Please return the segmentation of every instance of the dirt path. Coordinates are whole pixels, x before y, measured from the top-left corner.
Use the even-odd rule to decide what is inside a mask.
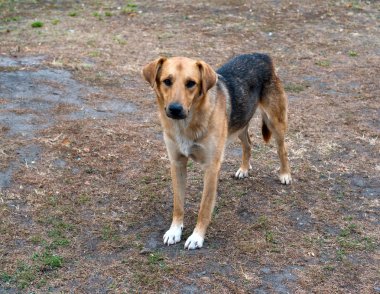
[[[5,1],[0,4],[0,293],[121,293],[125,292],[218,293],[380,293],[380,256],[379,252],[380,198],[380,102],[379,71],[380,58],[379,1],[231,1],[216,0],[192,4],[188,1],[80,1]],[[273,56],[289,97],[289,131],[288,140],[294,183],[289,187],[281,186],[277,179],[278,161],[274,144],[264,145],[259,132],[259,116],[255,117],[250,130],[254,143],[251,176],[240,182],[231,177],[240,163],[240,146],[236,142],[228,148],[219,183],[217,204],[204,248],[194,251],[184,251],[184,242],[170,247],[163,246],[162,235],[170,224],[172,194],[168,160],[164,146],[152,91],[140,76],[140,67],[160,55],[183,55],[204,60],[216,68],[234,55],[249,52],[266,52]],[[184,237],[189,236],[195,223],[202,185],[200,167],[190,162]]]

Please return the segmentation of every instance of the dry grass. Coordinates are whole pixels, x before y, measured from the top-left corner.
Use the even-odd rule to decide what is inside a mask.
[[[48,110],[52,123],[29,136],[9,135],[10,126],[0,121],[0,175],[12,166],[12,184],[0,191],[0,291],[55,292],[143,292],[282,293],[286,292],[305,293],[379,293],[379,176],[379,143],[378,58],[377,49],[379,31],[376,21],[379,4],[374,1],[284,1],[280,3],[261,1],[249,4],[243,1],[180,2],[112,1],[53,2],[49,1],[4,1],[0,3],[1,56],[19,60],[26,56],[43,56],[42,63],[0,66],[0,77],[6,73],[36,71],[45,68],[68,70],[74,79],[91,90],[83,96],[81,105],[59,103]],[[139,78],[142,65],[159,55],[183,55],[203,59],[216,67],[235,54],[253,51],[267,52],[273,56],[289,96],[289,131],[288,140],[294,183],[289,187],[281,186],[276,177],[279,166],[274,143],[263,145],[259,130],[260,118],[256,116],[250,128],[254,142],[251,177],[238,182],[230,177],[239,165],[239,143],[229,147],[220,177],[217,204],[204,248],[197,251],[183,251],[183,243],[168,247],[163,246],[161,238],[171,221],[171,184],[168,158],[163,144],[151,89]],[[190,235],[196,219],[202,185],[199,165],[190,163],[184,237]],[[113,98],[132,103],[136,109],[128,113],[111,113],[99,107]],[[67,118],[70,114],[83,111],[85,105],[109,116]],[[46,80],[40,86],[64,91],[65,85]],[[11,110],[18,118],[31,113],[26,107]],[[39,29],[31,26],[35,20],[44,23]],[[0,96],[0,105],[8,105],[9,99]],[[0,108],[0,115],[8,112],[5,108]]]

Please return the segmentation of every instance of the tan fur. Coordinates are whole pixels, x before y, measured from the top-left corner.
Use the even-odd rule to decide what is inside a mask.
[[[200,163],[204,170],[204,187],[196,226],[193,235],[204,237],[208,226],[211,220],[211,216],[215,203],[218,177],[227,140],[230,135],[228,128],[228,119],[230,110],[228,93],[223,85],[220,90],[216,90],[217,75],[209,65],[202,61],[197,61],[182,57],[160,58],[147,65],[143,69],[143,76],[155,90],[158,104],[161,123],[163,127],[165,141],[171,165],[171,171],[174,199],[172,228],[176,228],[178,233],[178,228],[183,226],[186,179],[186,168],[189,157]],[[287,123],[286,114],[286,96],[279,81],[275,81],[267,90],[260,104],[265,123],[273,134],[278,144],[278,151],[281,161],[281,173],[290,173],[284,137]],[[248,132],[248,125],[234,133],[241,139],[243,151],[242,164],[239,170],[246,175],[250,167],[249,162],[251,154],[251,142]],[[166,109],[170,103],[180,103],[187,114],[186,119],[177,120],[169,118],[166,113]],[[188,80],[194,81],[197,85],[190,89],[185,86]],[[165,85],[165,79],[170,79],[173,83],[169,86]],[[168,244],[176,243],[169,240]]]
[[[270,86],[266,90],[263,94],[263,97],[260,102],[259,106],[262,112],[263,121],[269,130],[269,139],[272,132],[277,144],[278,155],[280,159],[280,177],[283,175],[290,175],[290,169],[289,165],[287,149],[285,141],[285,135],[287,128],[287,98],[282,86],[281,82],[278,78],[275,72],[273,73],[274,79]]]

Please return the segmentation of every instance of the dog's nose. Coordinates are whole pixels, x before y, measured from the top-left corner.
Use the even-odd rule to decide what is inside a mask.
[[[169,105],[167,109],[167,113],[168,117],[175,119],[184,119],[186,116],[185,112],[182,105],[179,103],[175,102],[170,104]]]

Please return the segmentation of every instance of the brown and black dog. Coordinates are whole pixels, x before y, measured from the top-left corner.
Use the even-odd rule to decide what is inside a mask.
[[[215,72],[207,63],[183,57],[166,58],[162,57],[146,65],[142,72],[145,79],[150,83],[156,94],[160,118],[163,129],[165,142],[171,164],[171,173],[173,185],[174,199],[173,220],[170,228],[163,237],[165,244],[171,245],[180,241],[183,227],[185,190],[187,173],[187,162],[190,157],[201,165],[204,170],[204,187],[196,226],[192,234],[185,243],[185,248],[191,249],[202,248],[206,231],[210,221],[215,202],[218,178],[225,148],[227,141],[236,136],[241,140],[243,152],[241,165],[235,175],[236,179],[247,177],[250,168],[251,142],[248,132],[249,123],[258,106],[262,112],[262,133],[265,141],[268,142],[272,134],[276,140],[280,162],[280,181],[284,184],[291,184],[291,178],[286,147],[284,140],[287,124],[287,99],[280,80],[276,74],[271,58],[267,55],[255,53],[242,55],[235,57]]]

